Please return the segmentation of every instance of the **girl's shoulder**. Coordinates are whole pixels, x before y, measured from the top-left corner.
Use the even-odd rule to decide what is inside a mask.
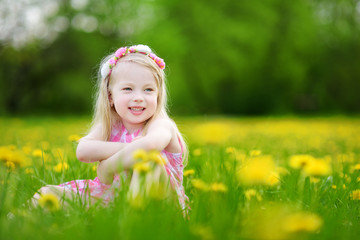
[[[172,119],[168,118],[160,118],[160,117],[155,119],[150,122],[148,128],[154,128],[158,127],[167,128],[170,130],[174,130],[176,128],[176,124],[175,123]]]

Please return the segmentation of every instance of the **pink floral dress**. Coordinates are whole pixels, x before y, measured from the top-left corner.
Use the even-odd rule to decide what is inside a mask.
[[[93,180],[75,180],[58,185],[71,190],[75,193],[77,193],[82,197],[90,197],[94,199],[102,200],[105,204],[114,199],[117,190],[121,185],[122,180],[126,180],[128,176],[127,172],[123,172],[115,176],[112,184],[108,185],[101,182],[97,177]],[[169,176],[170,182],[177,194],[180,205],[183,210],[187,210],[188,199],[189,200],[184,191],[183,182],[183,172],[182,153],[171,153],[164,150],[160,154],[167,160],[167,164],[165,166],[166,171]],[[130,143],[135,138],[140,135],[141,129],[131,134],[126,129],[123,125],[117,128],[113,128],[110,139],[110,141],[115,142]]]

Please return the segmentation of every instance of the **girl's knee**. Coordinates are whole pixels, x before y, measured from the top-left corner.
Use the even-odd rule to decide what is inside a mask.
[[[43,187],[41,187],[38,192],[38,193],[43,194],[47,194],[52,193],[51,189],[49,188],[51,187],[45,186]]]

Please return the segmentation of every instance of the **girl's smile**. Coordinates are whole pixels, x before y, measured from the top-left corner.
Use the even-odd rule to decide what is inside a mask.
[[[143,113],[143,112],[146,108],[138,106],[133,106],[135,107],[129,107],[129,110],[133,113],[131,114],[138,115],[139,115]]]

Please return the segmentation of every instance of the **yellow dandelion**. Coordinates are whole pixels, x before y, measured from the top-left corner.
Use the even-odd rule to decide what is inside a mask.
[[[274,186],[279,184],[280,182],[280,177],[279,173],[275,172],[272,172],[269,177],[268,177],[266,181],[267,185]]]
[[[198,156],[202,155],[202,150],[199,148],[193,150],[193,154],[194,156]]]
[[[165,159],[162,156],[159,151],[153,150],[151,150],[148,154],[148,159],[151,161],[155,162],[157,164],[161,165],[165,165],[166,163]]]
[[[11,157],[9,160],[15,164],[17,166],[23,167],[31,165],[31,161],[30,159],[26,157],[24,153],[19,151],[13,151]]]
[[[194,188],[204,191],[208,191],[209,189],[208,183],[207,185],[203,180],[199,179],[192,179],[192,181],[191,182]]]
[[[359,171],[360,169],[360,163],[358,164],[357,164],[352,167],[352,171]]]
[[[210,190],[214,192],[227,192],[228,190],[227,186],[225,184],[221,183],[212,183],[210,186]]]
[[[94,171],[97,171],[97,166],[95,165],[93,165],[91,169]]]
[[[133,159],[136,160],[146,161],[148,160],[148,156],[147,152],[143,149],[139,149],[135,151],[134,151],[133,155]]]
[[[350,198],[353,200],[360,200],[360,191],[358,188],[357,190],[353,190],[350,194]]]
[[[145,173],[150,171],[150,166],[149,162],[137,162],[139,163],[135,163],[133,167],[133,170],[140,173]]]
[[[56,173],[57,172],[61,172],[66,170],[70,167],[69,166],[66,162],[62,163],[58,163],[55,167],[54,165],[53,169]]]
[[[314,159],[314,160],[310,162],[304,167],[304,171],[307,175],[312,176],[325,176],[330,174],[331,172],[330,164],[326,161],[322,159]]]
[[[238,177],[241,183],[246,184],[244,185],[261,184],[269,185],[276,182],[276,179],[272,177],[275,171],[275,165],[273,160],[271,156],[261,156],[257,157],[251,158],[245,164],[238,172]],[[270,183],[269,179],[271,179]]]
[[[40,149],[34,149],[32,153],[32,156],[35,157],[42,157],[43,155],[43,151]]]
[[[194,131],[196,135],[202,143],[209,144],[217,144],[224,143],[230,136],[232,132],[232,131],[229,125],[225,123],[221,122],[209,122],[200,125],[194,128]]]
[[[55,211],[59,209],[60,207],[60,205],[58,197],[56,195],[49,193],[47,194],[41,194],[39,200],[38,199],[39,206],[40,206],[45,209],[51,211]]]
[[[262,198],[260,194],[254,189],[249,189],[244,192],[245,197],[247,200],[256,199],[258,201],[262,201]]]
[[[336,185],[332,185],[332,189],[336,189],[338,187]]]
[[[69,141],[74,142],[78,142],[81,138],[82,137],[76,134],[72,134],[74,135],[70,135],[68,138]]]
[[[184,177],[192,175],[196,172],[192,169],[190,169],[185,171],[184,170],[183,176],[186,176]]]
[[[301,213],[297,213],[291,214],[284,219],[283,224],[284,230],[287,232],[292,232],[290,233],[299,232],[314,232],[320,229],[323,223],[322,219],[318,216],[317,215],[312,213],[300,212]]]
[[[4,162],[5,164],[10,159],[12,151],[8,148],[4,146],[3,146],[1,147],[0,148],[0,161]]]
[[[357,177],[356,181],[359,182],[360,182],[360,177]]]
[[[311,155],[294,155],[290,157],[290,166],[295,169],[299,169],[303,168],[309,164],[311,162],[315,160]]]

